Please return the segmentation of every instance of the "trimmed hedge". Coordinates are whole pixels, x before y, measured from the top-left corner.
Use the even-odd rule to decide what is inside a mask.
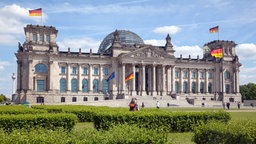
[[[65,129],[70,130],[73,128],[77,121],[77,117],[73,114],[28,114],[20,114],[18,115],[0,115],[0,128],[1,128],[7,131],[11,131],[14,129],[23,129],[21,128],[30,129],[36,127],[41,127],[54,130],[55,129],[58,127],[62,127]]]
[[[54,144],[56,143],[61,144],[75,143],[96,144],[154,144],[167,144],[167,134],[160,130],[151,130],[139,128],[133,125],[119,125],[112,128],[107,131],[98,131],[94,129],[90,129],[86,130],[87,129],[73,130],[68,132],[63,129],[56,129],[55,131],[39,128],[40,129],[22,130],[15,130],[10,133],[6,133],[6,132],[0,129],[0,143],[3,144],[17,143],[26,144],[34,143],[39,144],[51,143]]]
[[[118,124],[134,124],[150,129],[156,129],[160,127],[161,127],[165,130],[171,132],[184,132],[193,131],[194,127],[207,122],[211,120],[221,121],[224,122],[228,122],[231,118],[230,114],[226,112],[222,111],[213,112],[168,112],[164,111],[146,112],[147,113],[141,112],[111,112],[107,111],[109,112],[104,112],[98,113],[94,117],[94,124],[95,128],[100,129],[108,130],[111,127]]]
[[[28,108],[25,106],[21,105],[17,106],[10,105],[8,106],[0,106],[0,115],[7,114],[15,114],[13,115],[20,114],[34,114],[47,113],[47,111],[42,109],[41,110],[37,109]]]
[[[193,141],[198,144],[214,144],[218,143],[233,144],[255,144],[256,142],[256,122],[247,120],[249,121],[242,120],[244,121],[233,121],[228,123],[223,123],[211,122],[204,125],[198,126],[200,127],[195,128],[194,134]]]

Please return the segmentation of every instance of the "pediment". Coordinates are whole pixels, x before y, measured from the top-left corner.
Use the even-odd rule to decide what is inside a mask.
[[[167,52],[165,51],[155,47],[149,46],[151,47],[147,47],[141,48],[139,49],[126,54],[121,55],[120,57],[125,58],[155,58],[159,59],[172,58],[169,54],[165,53]]]

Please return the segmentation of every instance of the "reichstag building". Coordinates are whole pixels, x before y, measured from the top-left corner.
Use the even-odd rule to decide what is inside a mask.
[[[67,51],[60,51],[56,41],[58,31],[55,27],[51,26],[28,25],[24,28],[25,34],[25,42],[18,45],[18,50],[15,54],[17,59],[17,88],[14,101],[17,103],[28,102],[32,104],[41,103],[51,104],[62,103],[85,103],[89,101],[101,101],[108,100],[125,99],[133,97],[169,97],[190,102],[194,102],[201,100],[228,102],[241,101],[241,95],[239,91],[239,68],[241,65],[236,54],[236,44],[232,41],[216,40],[205,44],[203,58],[179,57],[174,56],[175,50],[171,42],[171,37],[167,34],[165,46],[156,46],[147,44],[136,34],[127,30],[116,30],[105,37],[100,45],[97,53],[93,53],[91,50],[87,52],[80,51],[70,51],[70,47]],[[223,54],[222,58],[216,58],[211,55],[211,50],[222,48]],[[125,79],[130,76],[129,80]]]

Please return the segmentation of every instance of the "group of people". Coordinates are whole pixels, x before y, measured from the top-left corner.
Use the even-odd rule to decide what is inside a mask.
[[[129,102],[129,107],[130,109],[128,110],[133,111],[139,111],[139,106],[138,102],[136,98],[132,98],[130,104]],[[160,104],[158,100],[156,103],[156,108],[159,109],[160,108]],[[142,102],[141,107],[144,108],[145,106],[144,102]]]
[[[132,98],[132,99],[129,105],[130,109],[130,111],[139,111],[139,106],[136,98]]]

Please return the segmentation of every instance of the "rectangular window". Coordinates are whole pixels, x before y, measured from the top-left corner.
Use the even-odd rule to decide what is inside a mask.
[[[77,68],[76,67],[72,67],[72,74],[76,74],[77,72]]]
[[[85,66],[85,68],[83,68],[83,74],[87,74],[86,75],[88,74],[88,70]]]
[[[37,80],[37,91],[40,92],[44,92],[44,80]]]
[[[108,72],[109,69],[108,68],[104,68],[104,74],[107,75],[108,75],[109,71]]]
[[[40,41],[43,42],[44,42],[44,35],[40,35]]]
[[[98,68],[94,68],[94,75],[98,75]]]
[[[46,35],[46,40],[49,44],[50,40],[50,35]]]
[[[187,71],[183,71],[183,78],[187,78]]]
[[[211,72],[209,73],[208,74],[208,78],[211,79],[213,78],[213,73]]]
[[[179,76],[179,72],[177,71],[175,71],[175,78],[178,78]]]
[[[200,78],[205,78],[205,73],[204,72],[200,72]]]
[[[196,72],[193,71],[192,74],[192,78],[196,78]]]
[[[35,34],[33,34],[33,41],[36,42],[37,40],[37,35]]]
[[[65,74],[66,73],[66,69],[63,65],[61,68],[61,74]]]

